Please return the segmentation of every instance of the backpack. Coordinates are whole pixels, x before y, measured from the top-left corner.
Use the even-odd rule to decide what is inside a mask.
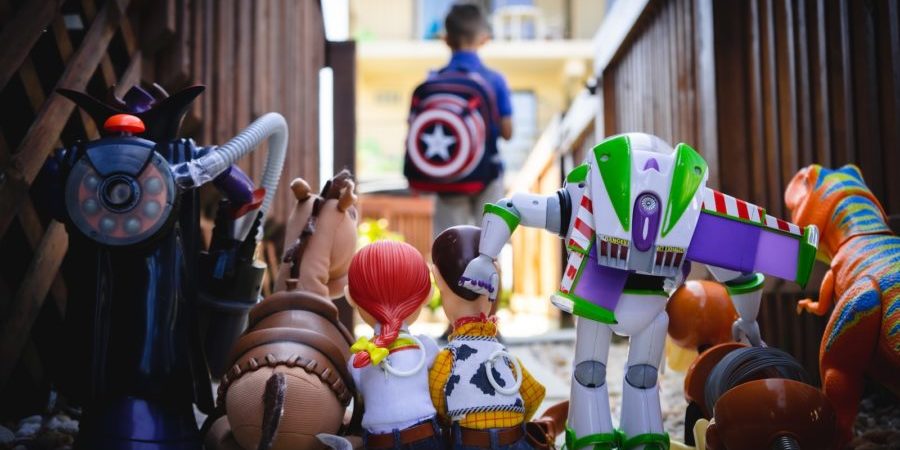
[[[499,113],[493,88],[481,75],[473,71],[457,70],[444,70],[431,73],[427,79],[415,89],[411,102],[404,168],[404,174],[411,188],[421,191],[452,194],[473,194],[481,192],[485,186],[500,175],[502,167],[497,148],[497,137],[499,133]]]

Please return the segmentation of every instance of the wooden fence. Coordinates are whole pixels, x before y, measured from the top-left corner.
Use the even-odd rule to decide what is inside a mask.
[[[84,90],[102,99],[110,85],[120,97],[132,84],[157,82],[171,93],[195,82],[208,86],[185,120],[184,132],[202,144],[221,144],[256,117],[268,111],[282,112],[290,127],[290,141],[282,184],[271,214],[274,222],[283,221],[293,204],[287,185],[292,177],[302,176],[317,187],[319,170],[318,129],[319,70],[327,64],[342,69],[335,79],[336,123],[352,126],[352,104],[354,85],[354,45],[326,42],[320,2],[313,0],[162,0],[158,1],[102,0],[0,0],[0,133],[0,365],[0,415],[41,409],[50,372],[65,370],[55,366],[54,348],[60,337],[57,330],[67,301],[66,278],[77,275],[77,268],[59,271],[67,248],[67,236],[63,225],[50,219],[31,198],[29,190],[49,153],[55,148],[98,136],[96,125],[72,103],[55,92],[57,88]],[[352,167],[353,132],[345,130],[336,142],[335,164]],[[261,171],[266,152],[258,152],[240,164],[254,177]]]
[[[434,200],[428,196],[415,196],[411,197],[385,194],[362,194],[360,198],[360,220],[372,219],[376,220],[383,219],[387,221],[387,226],[389,231],[400,234],[406,242],[415,247],[426,257],[430,255],[432,239],[432,220],[434,209]]]
[[[852,162],[860,166],[870,186],[892,216],[900,213],[900,185],[893,177],[900,164],[900,15],[896,2],[865,0],[754,0],[735,2],[704,0],[651,0],[616,3],[594,41],[599,45],[594,67],[602,85],[599,97],[602,113],[598,120],[598,136],[630,131],[651,132],[671,142],[691,142],[710,163],[710,185],[763,206],[775,216],[788,217],[783,201],[784,188],[798,169],[814,162],[833,167]],[[769,343],[790,351],[817,377],[818,344],[826,320],[806,314],[798,318],[793,310],[797,298],[816,295],[823,268],[819,266],[805,292],[790,283],[769,281],[759,322]]]

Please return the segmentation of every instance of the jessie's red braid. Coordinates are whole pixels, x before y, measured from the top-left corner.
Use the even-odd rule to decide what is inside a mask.
[[[348,279],[348,289],[356,306],[374,317],[381,326],[380,332],[372,342],[379,347],[388,347],[397,339],[405,318],[411,315],[421,307],[431,290],[431,283],[428,268],[422,255],[413,247],[406,243],[391,241],[378,241],[364,247],[354,255],[349,268]],[[355,354],[353,362],[354,367],[361,368],[371,363],[367,352],[362,351]]]

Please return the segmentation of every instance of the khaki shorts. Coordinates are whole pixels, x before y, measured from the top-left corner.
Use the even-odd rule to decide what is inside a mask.
[[[501,177],[489,183],[482,192],[473,195],[457,194],[452,195],[442,194],[436,194],[433,221],[433,238],[449,227],[460,225],[473,225],[480,226],[484,204],[495,202],[503,197],[504,193],[503,179]]]

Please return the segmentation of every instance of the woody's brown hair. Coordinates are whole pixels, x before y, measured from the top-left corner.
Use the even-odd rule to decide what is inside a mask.
[[[432,262],[451,290],[458,296],[471,301],[477,299],[480,295],[458,285],[459,280],[468,264],[479,255],[480,228],[466,225],[451,227],[442,232],[433,242],[431,254]]]

